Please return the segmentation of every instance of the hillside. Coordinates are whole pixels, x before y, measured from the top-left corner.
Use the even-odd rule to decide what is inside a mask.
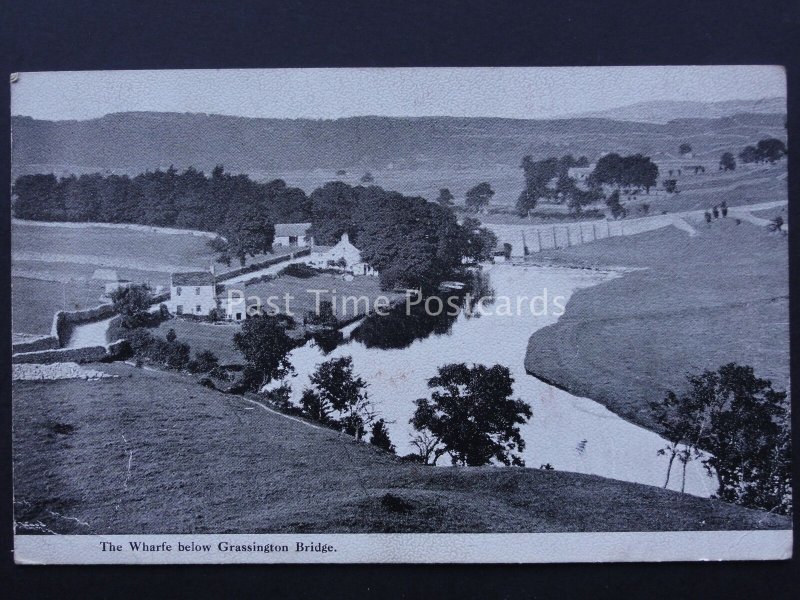
[[[785,137],[784,114],[750,114],[711,119],[684,119],[663,124],[626,122],[601,119],[519,120],[514,119],[433,117],[416,118],[360,117],[333,120],[267,119],[185,113],[128,112],[82,121],[45,121],[19,116],[12,117],[13,144],[12,176],[37,172],[64,172],[110,171],[132,174],[173,165],[180,169],[192,166],[206,171],[221,163],[230,171],[268,174],[288,170],[312,170],[363,169],[389,170],[491,166],[517,168],[523,155],[541,157],[571,153],[595,158],[607,150],[624,153],[643,152],[657,158],[675,156],[679,142],[692,143],[697,156],[717,159],[721,150],[737,150],[766,136]]]
[[[770,379],[778,390],[789,390],[788,257],[787,237],[747,222],[739,224],[731,217],[708,224],[695,224],[699,234],[693,237],[672,227],[628,237],[615,237],[571,248],[549,250],[536,255],[536,259],[580,266],[623,266],[637,268],[619,278],[577,292],[568,302],[565,313],[556,323],[535,332],[529,342],[525,364],[527,372],[581,396],[590,397],[626,419],[649,428],[656,428],[648,403],[663,398],[670,389],[680,393],[686,390],[686,373],[715,369],[730,362],[754,366],[757,375]]]
[[[484,532],[643,531],[790,528],[790,522],[783,517],[652,487],[573,473],[512,468],[436,468],[407,463],[349,437],[270,412],[242,398],[206,389],[185,376],[143,370],[121,364],[91,366],[120,376],[96,381],[14,382],[14,437],[15,515],[17,522],[40,524],[56,533],[89,534],[268,532]]]
[[[673,120],[691,118],[711,119],[731,117],[744,113],[754,113],[786,115],[786,98],[779,97],[755,100],[738,100],[715,102],[677,101],[656,101],[642,102],[616,108],[579,114],[574,116],[581,118],[598,118],[655,123],[667,123]]]

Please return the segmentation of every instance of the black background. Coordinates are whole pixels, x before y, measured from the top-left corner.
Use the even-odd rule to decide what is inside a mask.
[[[430,0],[426,2],[338,1],[236,1],[0,0],[0,38],[4,78],[13,71],[262,67],[627,65],[712,64],[785,64],[788,73],[790,142],[797,139],[800,20],[800,1],[618,1],[531,0],[527,2]],[[369,598],[389,595],[410,598],[478,597],[599,597],[762,598],[797,597],[797,560],[765,563],[602,565],[415,566],[103,567],[22,567],[13,565],[10,440],[10,302],[2,302],[0,329],[1,390],[0,531],[1,594],[16,597],[132,596],[137,598],[190,596],[286,598],[316,596]],[[798,219],[798,155],[790,145],[790,239],[792,340],[795,347],[800,299],[796,229]],[[0,271],[0,290],[10,293],[9,193],[0,194],[0,233],[3,267]],[[4,82],[0,94],[0,140],[9,140],[9,88]],[[8,143],[3,141],[0,189],[10,190]],[[796,351],[792,358],[792,378],[797,383],[799,361]],[[800,426],[795,418],[795,449]]]

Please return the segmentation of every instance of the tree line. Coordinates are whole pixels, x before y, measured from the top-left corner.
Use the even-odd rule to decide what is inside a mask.
[[[345,232],[362,252],[363,259],[378,270],[383,288],[402,287],[432,288],[460,267],[464,256],[480,260],[490,257],[496,239],[473,219],[460,226],[452,208],[417,197],[410,197],[375,186],[353,186],[340,182],[329,182],[308,195],[301,189],[288,186],[281,179],[259,184],[245,175],[232,175],[219,166],[208,175],[191,168],[179,173],[176,169],[150,171],[136,176],[95,174],[57,178],[53,174],[20,176],[14,184],[13,212],[16,218],[47,221],[129,223],[210,231],[221,235],[210,243],[222,262],[229,263],[234,257],[244,264],[246,257],[271,251],[275,223],[310,222],[316,242],[325,245],[335,244]],[[484,196],[489,192],[479,186],[478,192]]]
[[[540,160],[533,160],[531,156],[524,156],[521,165],[524,173],[525,187],[518,198],[516,206],[519,215],[524,216],[534,209],[542,199],[566,204],[573,214],[579,214],[586,205],[596,202],[605,197],[604,186],[620,188],[643,188],[649,193],[650,188],[656,185],[658,174],[658,167],[650,158],[640,154],[624,156],[611,152],[601,157],[590,174],[586,178],[586,186],[580,188],[574,178],[569,176],[569,170],[574,167],[589,167],[589,160],[583,156],[577,159],[568,154],[559,158],[551,157]]]

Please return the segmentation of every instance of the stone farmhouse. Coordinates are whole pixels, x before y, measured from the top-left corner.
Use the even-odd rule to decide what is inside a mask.
[[[307,263],[315,268],[340,268],[344,273],[356,276],[378,276],[378,271],[362,260],[360,250],[351,243],[348,234],[344,233],[338,243],[331,247],[318,246],[313,249]]]
[[[314,243],[314,238],[309,232],[311,227],[311,223],[291,223],[287,224],[275,224],[275,235],[273,244],[288,247],[313,247]]]
[[[169,311],[173,314],[187,314],[199,316],[208,316],[218,307],[215,289],[215,277],[213,271],[199,271],[197,272],[187,272],[173,273],[171,277],[170,297],[166,304]]]

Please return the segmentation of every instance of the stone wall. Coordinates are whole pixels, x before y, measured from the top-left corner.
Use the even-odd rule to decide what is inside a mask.
[[[284,262],[300,257],[310,255],[312,248],[305,248],[292,253],[267,260],[262,261],[223,273],[216,276],[216,281],[220,283],[247,273],[254,272],[279,263]]]
[[[76,311],[58,311],[54,316],[51,331],[51,336],[55,337],[58,341],[59,347],[63,347],[68,342],[71,333],[72,327],[78,324],[100,320],[110,317],[114,315],[113,304],[103,304],[93,308]]]
[[[109,354],[105,346],[91,346],[93,347],[75,348],[64,348],[34,352],[20,353],[12,355],[12,364],[30,363],[49,364],[61,362],[74,362],[79,363],[96,362],[105,360]]]
[[[59,341],[57,337],[53,336],[41,336],[37,338],[27,341],[15,343],[12,344],[12,353],[32,352],[55,349],[59,348]]]

